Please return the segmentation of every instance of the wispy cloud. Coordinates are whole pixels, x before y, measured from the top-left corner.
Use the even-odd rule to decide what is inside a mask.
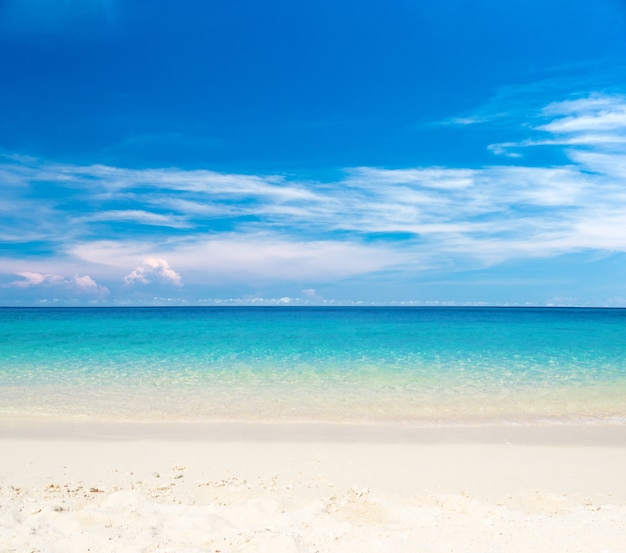
[[[297,281],[309,279],[327,281],[381,270],[404,262],[407,258],[402,253],[378,246],[371,246],[340,241],[300,241],[269,233],[231,233],[214,237],[194,236],[160,247],[148,242],[124,241],[104,241],[78,245],[70,252],[84,264],[103,264],[117,266],[120,270],[141,256],[155,250],[169,261],[159,258],[146,260],[124,278],[126,283],[146,283],[156,278],[164,278],[163,272],[173,264],[185,278],[209,285],[221,284],[225,282],[254,283]],[[179,281],[173,274],[169,281],[174,284]]]
[[[156,213],[138,209],[130,209],[126,210],[111,210],[73,218],[71,222],[76,223],[105,222],[115,222],[117,221],[134,223],[144,225],[169,227],[174,228],[189,228],[191,225],[187,223],[184,216]]]
[[[50,285],[55,285],[65,282],[65,278],[61,275],[36,273],[24,271],[16,274],[22,278],[22,280],[18,280],[11,283],[11,285],[20,288],[25,288],[33,286]]]
[[[609,148],[626,143],[626,95],[603,95],[595,94],[581,98],[552,103],[542,109],[538,116],[549,121],[532,127],[541,135],[537,138],[530,138],[517,142],[505,142],[491,145],[490,148],[494,153],[519,157],[519,149],[536,146],[574,146],[590,148]]]
[[[25,252],[30,241],[44,240],[53,254],[20,264],[20,259],[7,254],[5,266],[22,275],[22,287],[67,282],[67,277],[58,277],[73,263],[99,278],[116,278],[128,286],[160,281],[177,286],[187,283],[218,284],[228,282],[313,282],[335,280],[384,271],[414,271],[484,267],[505,261],[553,256],[588,250],[626,252],[626,235],[623,230],[626,213],[626,160],[617,145],[626,141],[626,97],[617,95],[593,95],[551,104],[536,112],[526,140],[493,145],[491,149],[516,154],[537,145],[555,148],[568,157],[566,163],[537,167],[518,162],[472,168],[438,166],[391,169],[376,167],[348,168],[336,182],[319,182],[283,176],[234,174],[182,169],[129,169],[99,165],[83,166],[6,156],[0,165],[3,222],[0,231],[6,242],[22,243]]]

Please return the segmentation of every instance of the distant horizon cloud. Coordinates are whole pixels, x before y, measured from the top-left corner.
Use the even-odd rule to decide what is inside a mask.
[[[75,275],[68,277],[62,275],[47,273],[40,273],[26,271],[15,273],[23,279],[11,282],[7,285],[18,288],[45,287],[63,287],[80,293],[93,294],[104,296],[109,294],[108,288],[99,284],[92,278],[88,275]]]
[[[305,289],[301,290],[301,294],[306,298],[312,298],[310,299],[319,298],[315,289],[311,288],[307,289]]]
[[[144,260],[141,265],[137,267],[130,273],[124,277],[124,285],[143,284],[150,284],[154,279],[177,286],[182,287],[183,285],[181,276],[172,268],[166,260],[150,257]]]

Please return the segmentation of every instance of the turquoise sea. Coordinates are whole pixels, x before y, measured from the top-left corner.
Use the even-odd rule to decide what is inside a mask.
[[[410,421],[416,423],[465,423],[569,421],[626,421],[626,309],[507,308],[265,307],[164,308],[0,308],[0,421],[28,420],[189,421]]]

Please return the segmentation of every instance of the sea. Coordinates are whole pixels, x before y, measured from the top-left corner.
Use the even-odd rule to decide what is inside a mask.
[[[570,422],[626,422],[626,309],[458,307],[281,307],[0,308],[0,421],[70,421],[199,422],[232,421],[361,423],[366,422],[407,422],[415,424],[466,424]]]

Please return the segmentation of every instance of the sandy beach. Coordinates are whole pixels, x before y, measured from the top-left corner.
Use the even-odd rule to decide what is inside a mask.
[[[264,552],[448,551],[463,552],[511,551],[516,552],[623,552],[626,532],[626,429],[622,424],[568,425],[451,426],[276,424],[190,424],[150,425],[77,423],[29,424],[17,423],[0,425],[0,552]]]

